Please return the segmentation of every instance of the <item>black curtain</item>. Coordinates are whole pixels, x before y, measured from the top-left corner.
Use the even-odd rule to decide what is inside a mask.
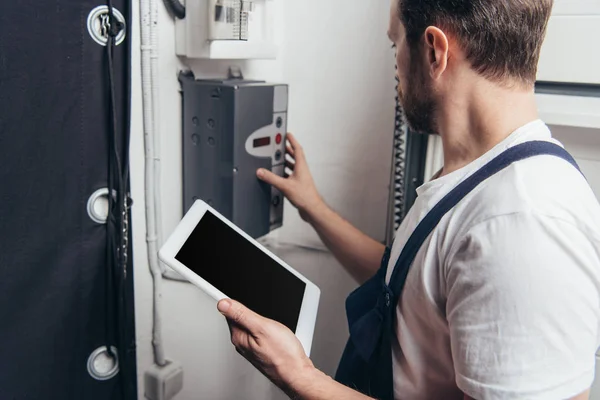
[[[135,340],[133,306],[133,275],[130,261],[124,288],[123,314],[110,323],[123,328],[114,335],[119,347],[121,371],[115,378],[105,381],[95,380],[87,373],[87,359],[95,349],[106,344],[106,304],[107,294],[105,285],[106,259],[106,225],[93,222],[88,216],[86,205],[91,193],[107,185],[109,114],[106,48],[92,40],[87,28],[88,13],[105,0],[54,0],[48,1],[19,0],[0,2],[0,335],[0,399],[136,399]],[[114,0],[113,4],[127,19],[127,39],[115,48],[115,86],[118,134],[122,139],[129,129],[130,5],[128,0]]]

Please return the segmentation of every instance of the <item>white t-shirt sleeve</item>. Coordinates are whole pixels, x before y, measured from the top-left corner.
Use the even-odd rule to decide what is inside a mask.
[[[598,344],[598,331],[600,302],[597,284],[600,264],[590,237],[568,222],[530,212],[523,212],[492,218],[473,227],[452,249],[446,264],[447,301],[446,306],[457,385],[464,393],[475,399],[566,399],[586,391],[594,380],[595,354]]]

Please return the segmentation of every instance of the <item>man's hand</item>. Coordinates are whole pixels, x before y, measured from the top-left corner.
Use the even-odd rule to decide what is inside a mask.
[[[286,165],[293,173],[287,178],[283,178],[268,171],[260,168],[257,172],[258,178],[273,186],[282,192],[287,199],[298,209],[302,218],[306,221],[309,219],[308,212],[325,205],[317,190],[307,164],[303,149],[293,135],[288,132],[286,148],[287,152],[293,161],[286,160]]]
[[[292,396],[297,385],[303,385],[316,371],[311,361],[307,356],[301,344],[294,334],[285,326],[277,322],[265,318],[253,312],[238,302],[228,299],[218,302],[218,309],[227,319],[231,333],[231,340],[237,351],[283,391]]]
[[[287,153],[295,162],[286,161],[286,166],[293,171],[289,177],[283,178],[263,169],[257,171],[258,178],[275,187],[297,208],[303,220],[311,224],[327,247],[350,274],[360,283],[364,282],[373,276],[378,269],[385,249],[383,245],[364,234],[328,207],[319,194],[317,190],[307,164],[303,149],[293,135],[288,133]]]
[[[225,298],[218,303],[218,309],[227,319],[231,333],[231,339],[237,351],[291,398],[306,400],[328,400],[333,399],[356,400],[365,400],[367,397],[340,384],[316,369],[305,353],[299,341],[289,329],[281,324],[258,315],[238,302]]]

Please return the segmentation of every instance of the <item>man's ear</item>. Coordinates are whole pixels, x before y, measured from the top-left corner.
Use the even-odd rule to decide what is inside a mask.
[[[425,31],[424,35],[425,43],[425,47],[429,68],[429,72],[432,79],[438,79],[445,71],[448,65],[449,51],[449,42],[445,33],[437,27],[429,26]]]

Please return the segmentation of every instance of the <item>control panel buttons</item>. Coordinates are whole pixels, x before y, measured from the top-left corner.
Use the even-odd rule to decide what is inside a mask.
[[[280,161],[282,157],[282,152],[279,150],[277,150],[275,154],[275,159],[276,161]]]
[[[275,141],[277,145],[281,144],[282,140],[282,135],[279,133],[278,133],[275,138]]]
[[[283,121],[281,117],[278,117],[276,121],[276,126],[277,128],[281,128],[283,123]]]

